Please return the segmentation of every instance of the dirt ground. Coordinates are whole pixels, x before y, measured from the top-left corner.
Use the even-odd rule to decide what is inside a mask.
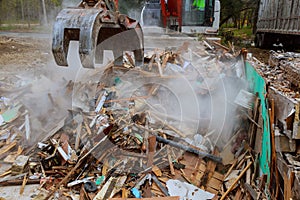
[[[247,49],[249,53],[252,53],[252,55],[262,62],[266,64],[268,64],[269,60],[269,53],[270,55],[269,51],[271,50],[263,49],[261,49],[252,47]]]
[[[19,70],[23,70],[36,69],[37,67],[41,67],[45,66],[48,61],[52,58],[50,44],[49,40],[45,39],[21,38],[15,38],[4,36],[0,36],[0,68],[2,72],[15,72]]]
[[[21,38],[10,37],[4,36],[0,36],[0,68],[2,72],[4,71],[13,72],[17,70],[22,70],[35,69],[35,71],[37,67],[45,67],[46,63],[53,59],[51,51],[51,43],[50,39]],[[250,53],[254,56],[259,60],[265,63],[268,63],[269,54],[269,50],[264,50],[256,48],[249,48],[248,51]]]

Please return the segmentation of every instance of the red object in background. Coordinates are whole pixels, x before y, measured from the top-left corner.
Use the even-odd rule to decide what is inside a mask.
[[[115,4],[118,11],[118,0],[115,0]]]
[[[162,16],[163,27],[166,28],[168,24],[167,24],[171,19],[175,19],[178,23],[178,27],[180,31],[181,30],[182,24],[182,0],[168,0],[166,5],[166,3],[165,0],[161,0],[161,4]]]

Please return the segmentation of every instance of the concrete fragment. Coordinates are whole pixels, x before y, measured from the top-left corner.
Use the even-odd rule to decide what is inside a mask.
[[[11,171],[12,171],[12,175],[15,175],[23,173],[24,170],[28,162],[29,158],[29,156],[21,155],[19,155],[16,159],[12,166]]]

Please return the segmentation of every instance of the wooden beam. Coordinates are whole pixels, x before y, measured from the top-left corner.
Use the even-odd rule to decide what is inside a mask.
[[[270,124],[271,142],[271,166],[270,175],[271,173],[270,179],[269,190],[272,191],[273,191],[273,196],[277,199],[279,192],[279,178],[277,166],[276,161],[277,159],[275,145],[275,128],[274,130],[275,122],[275,103],[274,99],[271,99],[270,102],[269,114],[270,118]],[[275,189],[271,188],[274,185],[275,185]],[[275,184],[273,184],[273,180],[274,182]]]
[[[246,172],[251,166],[253,164],[252,160],[241,173],[237,178],[232,184],[229,188],[222,196],[220,200],[224,200],[226,197],[231,191],[237,183],[243,176]]]
[[[260,101],[259,97],[256,96],[254,107],[254,109],[253,118],[254,122],[250,124],[249,132],[250,138],[250,146],[253,150],[254,148],[254,144],[256,136],[257,127],[255,123],[259,122],[258,121],[259,113]]]
[[[254,200],[258,199],[257,196],[258,198],[258,194],[257,193],[250,184],[246,183],[245,182],[244,187],[251,196],[253,200],[254,198]]]
[[[284,174],[284,178],[283,176],[284,182],[284,199],[290,200],[293,197],[292,192],[294,180],[294,174],[295,176],[294,172],[290,172],[289,174]]]

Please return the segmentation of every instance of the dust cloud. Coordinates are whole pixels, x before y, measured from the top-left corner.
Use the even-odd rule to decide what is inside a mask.
[[[63,122],[68,115],[68,111],[72,109],[72,96],[73,82],[76,78],[77,71],[81,66],[78,51],[78,42],[71,42],[68,57],[69,63],[69,67],[61,67],[56,65],[53,59],[35,73],[25,72],[21,72],[17,75],[20,79],[21,85],[28,85],[22,92],[23,95],[17,99],[23,104],[25,109],[29,116],[30,124],[30,139],[24,142],[30,145],[32,145],[46,137],[52,130],[56,128],[59,123]]]
[[[118,98],[128,98],[142,93],[144,89],[150,85],[156,85],[157,93],[146,101],[147,107],[139,108],[138,112],[148,111],[150,121],[154,115],[183,132],[192,140],[197,135],[209,139],[212,146],[217,146],[222,149],[239,127],[241,123],[238,113],[239,109],[233,102],[240,90],[247,89],[247,85],[243,79],[237,76],[237,72],[242,68],[243,63],[233,59],[231,62],[222,62],[214,55],[208,53],[202,56],[198,56],[194,53],[199,50],[199,42],[195,41],[190,44],[187,51],[183,53],[184,62],[183,67],[168,63],[164,74],[176,77],[171,79],[164,79],[137,77],[133,70],[123,74],[117,74],[123,83],[115,87],[118,92]],[[89,112],[90,102],[94,101],[97,84],[100,80],[104,72],[104,66],[113,61],[113,56],[111,52],[105,52],[104,61],[103,65],[98,65],[94,70],[82,68],[78,52],[78,42],[71,42],[68,57],[69,67],[58,67],[52,59],[45,68],[45,72],[37,78],[35,76],[31,82],[32,87],[24,96],[21,101],[29,112],[31,132],[31,136],[30,143],[32,144],[45,137],[56,125],[67,117],[70,110],[79,109]],[[80,88],[83,84],[90,85],[91,91],[85,90],[84,94],[77,92],[79,86]],[[169,47],[175,43],[170,42]]]
[[[91,106],[90,102],[94,100],[98,82],[102,82],[111,86],[111,82],[116,78],[120,79],[122,84],[116,85],[117,97],[121,99],[131,98],[133,96],[144,96],[145,92],[150,86],[155,88],[156,92],[153,96],[144,100],[140,100],[136,101],[136,113],[147,112],[149,119],[155,121],[153,116],[158,117],[167,124],[170,124],[181,131],[191,139],[200,135],[208,140],[211,146],[217,146],[220,150],[243,125],[242,120],[240,115],[241,107],[234,103],[238,93],[242,90],[247,90],[247,84],[242,76],[243,62],[238,59],[232,59],[225,61],[220,61],[217,54],[206,54],[201,56],[197,55],[200,47],[198,41],[189,41],[190,45],[186,51],[182,52],[183,66],[168,63],[163,74],[174,78],[162,78],[137,76],[135,70],[130,70],[125,73],[118,73],[107,79],[103,78],[104,66],[113,61],[113,55],[106,52],[104,64],[97,67],[93,70],[89,69],[77,68],[79,60],[70,60],[70,67],[76,70],[75,84],[72,96],[72,109],[80,108],[88,112]],[[168,40],[169,48],[176,50],[179,46],[175,47],[170,45],[179,44],[181,40],[174,42]],[[80,87],[84,85],[89,85],[88,89],[84,90],[84,94],[80,93]],[[137,107],[142,104],[146,104],[146,107]],[[76,53],[70,57],[76,58]]]
[[[221,150],[230,139],[241,126],[241,119],[239,113],[241,108],[237,105],[234,102],[239,92],[247,89],[246,81],[236,75],[238,71],[242,68],[243,63],[236,60],[229,62],[223,63],[214,58],[210,59],[203,57],[194,56],[191,50],[191,60],[185,60],[184,68],[175,64],[168,63],[165,69],[164,74],[165,78],[137,77],[135,71],[129,71],[125,74],[118,74],[122,84],[116,86],[116,89],[118,98],[129,98],[133,96],[145,96],[145,90],[151,86],[155,88],[155,94],[147,99],[136,101],[137,113],[147,112],[150,120],[154,123],[155,119],[158,117],[167,124],[169,124],[179,130],[191,140],[200,135],[208,140],[211,147],[207,150],[213,151],[212,147],[216,146]],[[197,49],[197,46],[190,45],[189,49]],[[138,104],[145,104],[148,106],[139,108]]]

